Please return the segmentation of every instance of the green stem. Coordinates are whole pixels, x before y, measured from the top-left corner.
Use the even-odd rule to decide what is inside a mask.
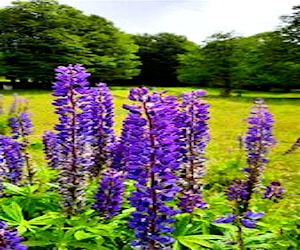
[[[240,219],[238,219],[237,228],[238,229],[237,232],[237,239],[238,249],[241,250],[245,250],[245,248],[243,236],[243,232],[241,223]]]

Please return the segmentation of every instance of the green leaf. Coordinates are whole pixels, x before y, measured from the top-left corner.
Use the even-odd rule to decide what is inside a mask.
[[[201,249],[200,245],[201,246],[212,248],[213,247],[211,243],[205,240],[208,239],[223,239],[223,237],[222,236],[212,235],[214,236],[208,235],[188,235],[186,236],[181,236],[177,237],[177,239],[181,244],[191,248],[192,249]]]
[[[251,242],[265,242],[265,241],[270,239],[276,236],[275,234],[271,233],[265,233],[267,234],[253,236],[249,237],[246,237],[245,242],[247,244]]]
[[[179,242],[183,245],[187,247],[192,250],[200,250],[201,248],[201,246],[193,242],[187,241],[189,240],[183,240],[185,239],[181,240],[180,238]]]
[[[30,247],[41,246],[53,245],[52,244],[54,243],[47,241],[34,241],[28,240],[30,241],[23,241],[22,244],[23,244]]]
[[[23,189],[17,186],[10,183],[3,183],[4,186],[7,191],[12,194],[22,195],[22,196],[26,195],[26,194]]]
[[[20,235],[21,235],[26,232],[27,232],[27,227],[24,225],[19,225],[17,228],[18,231]]]
[[[33,225],[48,225],[53,223],[55,219],[58,219],[62,217],[58,215],[60,214],[50,213],[48,214],[46,214],[32,219],[28,221],[28,224]]]
[[[6,216],[10,219],[20,224],[24,221],[24,219],[21,207],[15,202],[12,202],[9,206],[3,205],[2,204],[2,208]]]
[[[274,249],[272,245],[271,244],[263,243],[261,244],[255,244],[247,245],[247,248],[252,249],[264,249],[268,250],[270,249]]]
[[[176,240],[173,245],[172,250],[181,250],[181,247],[179,241]]]
[[[188,226],[190,222],[191,218],[191,215],[189,214],[181,214],[177,216],[176,217],[176,221],[175,225],[176,231],[174,233],[175,236],[182,236],[186,234],[189,228]]]
[[[233,225],[226,223],[212,223],[213,225],[219,227],[227,229],[231,231],[234,231],[236,227]]]
[[[84,232],[86,231],[78,231],[76,232],[75,232],[74,236],[76,240],[81,240],[95,237],[96,236],[89,233]]]

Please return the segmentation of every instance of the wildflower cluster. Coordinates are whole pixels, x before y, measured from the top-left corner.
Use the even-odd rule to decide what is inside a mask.
[[[175,229],[174,223],[181,213],[193,213],[198,209],[208,208],[203,198],[204,177],[206,172],[205,161],[205,149],[210,139],[208,122],[209,118],[209,104],[202,99],[206,92],[199,90],[185,93],[180,97],[169,96],[164,92],[150,92],[148,88],[141,87],[131,89],[128,97],[131,104],[122,106],[127,112],[127,116],[124,120],[120,137],[115,133],[113,100],[108,87],[103,82],[91,87],[88,81],[89,74],[82,65],[70,65],[66,67],[61,66],[56,69],[56,82],[53,83],[55,112],[58,116],[58,122],[54,127],[54,131],[45,131],[43,138],[45,156],[49,166],[59,173],[56,182],[60,196],[62,209],[68,220],[73,216],[77,216],[89,206],[93,210],[92,214],[108,223],[117,215],[130,205],[131,211],[126,225],[134,231],[135,239],[130,243],[134,248],[148,250],[168,249],[173,241],[172,234]],[[265,213],[251,210],[251,202],[256,192],[260,191],[263,168],[268,161],[267,154],[275,141],[272,134],[273,118],[262,100],[257,100],[248,120],[249,127],[243,143],[246,149],[248,166],[244,168],[245,178],[233,181],[226,193],[227,199],[233,204],[231,213],[214,221],[218,223],[232,223],[238,227],[238,244],[243,247],[242,227],[255,228],[258,221]],[[26,163],[29,167],[25,149],[29,146],[27,137],[33,132],[26,101],[15,95],[13,104],[10,109],[11,115],[9,122],[11,136],[0,135],[0,186],[4,182],[20,185]],[[8,230],[7,225],[0,221],[0,249],[28,249],[20,244],[21,238],[12,230]],[[261,194],[261,198],[277,201],[282,197],[284,190],[279,182],[273,180]],[[29,183],[32,183],[35,172],[27,168]],[[2,99],[0,96],[0,115],[3,111]],[[92,189],[94,200],[88,199]],[[81,232],[76,234],[79,238]]]
[[[127,139],[130,143],[127,154],[125,167],[128,172],[128,178],[136,181],[135,185],[136,189],[129,199],[132,206],[136,208],[136,211],[132,213],[132,217],[129,221],[129,226],[135,229],[135,234],[138,239],[131,244],[154,249],[159,249],[163,246],[172,242],[172,238],[168,234],[174,230],[169,224],[175,220],[169,217],[180,212],[166,203],[173,200],[180,188],[176,186],[177,177],[175,173],[179,168],[181,161],[180,144],[179,140],[180,132],[176,124],[176,118],[177,112],[175,99],[169,96],[165,96],[161,93],[148,94],[148,90],[144,88],[131,89],[129,99],[140,103],[140,105],[128,107],[130,113],[126,123],[130,124]]]
[[[180,119],[182,130],[181,136],[183,140],[183,147],[185,158],[184,164],[181,165],[181,176],[179,185],[182,186],[182,190],[179,205],[183,212],[192,212],[194,208],[206,208],[206,203],[202,200],[201,191],[202,180],[205,173],[205,168],[204,161],[205,163],[204,150],[209,140],[208,126],[207,121],[209,118],[208,104],[201,99],[205,94],[203,90],[198,90],[183,94],[183,101],[181,105],[182,112],[181,113]]]
[[[56,138],[50,137],[57,145],[58,159],[51,158],[54,166],[58,167],[60,171],[58,179],[60,186],[60,192],[62,199],[62,205],[67,215],[72,215],[84,207],[86,183],[89,169],[92,164],[92,152],[89,146],[91,139],[90,131],[91,123],[92,117],[90,112],[83,112],[89,104],[89,99],[85,94],[89,93],[87,77],[91,74],[86,73],[85,68],[79,65],[71,66],[65,67],[58,67],[56,76],[57,80],[53,85],[53,96],[58,98],[52,103],[56,108],[56,112],[59,116],[59,123],[55,125],[56,134]],[[48,148],[52,142],[48,140]],[[48,138],[50,138],[48,133]]]
[[[90,173],[94,176],[98,176],[101,171],[102,170],[110,166],[112,158],[111,151],[115,138],[113,127],[114,123],[113,118],[113,107],[112,96],[109,89],[105,83],[99,83],[95,88],[91,89],[91,100],[90,104],[92,119],[92,127],[91,131],[93,138],[92,142],[94,163]]]

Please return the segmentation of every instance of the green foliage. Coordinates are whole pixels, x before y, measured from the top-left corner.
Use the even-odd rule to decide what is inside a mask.
[[[300,6],[293,6],[293,14],[281,17],[283,22],[280,28],[274,31],[262,33],[247,37],[237,37],[230,33],[218,33],[211,36],[202,47],[192,49],[179,57],[180,64],[177,70],[178,78],[180,82],[196,84],[202,86],[223,87],[224,91],[220,94],[229,95],[232,89],[244,89],[269,90],[273,88],[281,89],[287,92],[300,87],[300,65],[299,60],[300,54],[299,43],[300,39],[299,34]]]
[[[35,85],[45,83],[49,83],[53,78],[53,69],[60,65],[72,63],[81,63],[87,65],[94,74],[97,79],[109,80],[130,78],[139,72],[135,69],[139,64],[137,58],[134,54],[137,50],[137,46],[133,42],[128,35],[123,33],[114,27],[112,23],[101,17],[93,15],[89,16],[72,7],[60,4],[52,0],[34,0],[30,1],[18,1],[13,3],[12,6],[0,9],[0,45],[1,61],[3,64],[2,70],[10,79],[31,79]]]
[[[190,41],[188,41],[186,37],[177,35],[170,33],[158,33],[160,34],[152,35],[147,34],[139,35],[135,35],[134,39],[137,45],[139,45],[139,50],[137,54],[141,61],[142,65],[140,66],[141,72],[138,76],[133,79],[133,81],[139,84],[143,84],[159,86],[176,86],[178,83],[176,76],[176,70],[179,64],[178,60],[178,56],[182,55],[187,52],[190,48],[197,47],[197,45]]]
[[[238,62],[235,56],[236,47],[237,43],[236,42],[237,38],[233,34],[229,33],[218,33],[213,35],[207,40],[205,45],[200,49],[196,50],[196,54],[194,50],[189,51],[189,55],[180,57],[180,59],[183,66],[178,69],[179,77],[183,82],[186,78],[190,82],[198,82],[205,79],[213,86],[223,87],[224,89],[223,95],[228,96],[233,88],[235,87],[236,82],[234,78],[234,69]],[[197,58],[195,58],[195,54],[200,56]],[[189,68],[191,64],[192,68]]]

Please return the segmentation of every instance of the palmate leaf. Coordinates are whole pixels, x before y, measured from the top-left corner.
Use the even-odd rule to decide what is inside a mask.
[[[4,215],[0,216],[1,219],[3,220],[12,222],[17,224],[21,224],[24,220],[24,219],[21,207],[15,202],[13,202],[9,205],[2,205],[2,210],[3,208]]]
[[[25,196],[27,193],[28,192],[24,191],[24,189],[13,184],[9,183],[2,183],[5,188],[5,191],[10,194]]]
[[[213,248],[213,244],[207,240],[224,240],[224,238],[223,236],[215,235],[187,235],[185,236],[179,236],[177,237],[177,241],[181,244],[191,249],[191,250],[195,250],[202,249],[202,247]]]
[[[251,244],[258,242],[266,242],[266,241],[275,237],[276,237],[276,235],[272,233],[265,233],[267,234],[253,236],[247,237],[245,239],[245,244],[248,244],[253,243]]]
[[[189,214],[183,213],[185,214],[180,214],[176,216],[175,229],[176,227],[175,233],[174,231],[174,236],[182,236],[186,235],[187,232],[191,226],[190,223],[191,219],[191,215]]]
[[[46,214],[32,219],[28,221],[28,224],[33,225],[49,225],[54,224],[54,223],[57,219],[61,219],[63,217],[58,213],[51,212]]]
[[[0,215],[0,220],[6,221],[9,225],[17,227],[18,230],[21,235],[27,231],[35,232],[36,228],[41,228],[37,226],[42,226],[51,227],[52,224],[55,224],[55,221],[61,217],[58,213],[50,213],[28,220],[24,219],[22,208],[15,202],[13,202],[9,205],[2,205],[2,207],[4,214]]]
[[[80,230],[78,231],[76,231],[74,235],[75,239],[78,240],[82,240],[90,238],[94,238],[95,236],[96,235],[89,233],[84,232],[86,231]]]

